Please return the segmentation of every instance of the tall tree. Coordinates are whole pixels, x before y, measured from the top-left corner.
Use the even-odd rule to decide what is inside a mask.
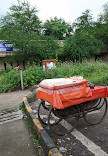
[[[77,32],[84,31],[82,30],[91,31],[93,24],[93,20],[92,16],[90,12],[90,10],[85,10],[87,11],[83,12],[81,16],[77,18],[73,24],[73,29]]]
[[[103,5],[103,12],[100,14],[98,19],[96,23],[94,24],[96,25],[94,29],[94,36],[98,39],[103,41],[104,45],[104,50],[105,48],[107,52],[108,50],[108,3],[104,4],[106,5]]]
[[[10,8],[10,12],[6,13],[8,14],[2,18],[2,21],[0,29],[0,39],[6,40],[5,41],[13,43],[13,46],[18,49],[18,52],[15,52],[11,60],[12,62],[12,59],[16,61],[26,61],[39,63],[41,60],[46,59],[55,58],[56,56],[56,51],[58,48],[58,44],[54,42],[52,38],[50,37],[45,37],[41,35],[40,36],[41,27],[41,23],[37,15],[37,9],[34,7],[30,7],[30,3],[29,5],[28,1],[25,1],[21,2],[19,0],[17,5],[12,5]]]
[[[51,36],[56,37],[56,38],[61,40],[64,39],[64,36],[68,36],[71,35],[72,29],[71,25],[69,23],[65,22],[65,20],[61,18],[57,19],[59,18],[55,17],[53,18],[52,18],[49,20],[48,20],[45,22],[43,28],[44,26],[44,34],[47,36]]]
[[[100,14],[99,21],[104,24],[108,24],[108,1],[107,3],[103,5],[103,12],[104,13]]]
[[[11,35],[17,31],[21,33],[23,33],[23,35],[28,32],[34,32],[38,34],[39,34],[40,30],[40,23],[41,23],[37,15],[37,11],[38,12],[36,8],[34,7],[30,7],[30,5],[28,1],[25,1],[21,2],[18,0],[18,4],[17,5],[13,5],[10,7],[10,11],[6,13],[8,14],[2,18],[1,21],[1,25],[0,29],[2,30],[3,37],[5,34],[5,40],[8,33],[9,37]]]

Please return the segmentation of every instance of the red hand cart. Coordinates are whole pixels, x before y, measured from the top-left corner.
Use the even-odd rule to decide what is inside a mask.
[[[83,79],[65,78],[60,78],[56,79],[47,79],[42,81],[39,85],[39,87],[37,95],[37,99],[41,99],[41,103],[39,104],[38,111],[38,116],[40,120],[43,124],[48,125],[52,132],[53,132],[58,135],[63,135],[71,132],[76,126],[80,118],[84,117],[85,121],[89,122],[88,123],[93,125],[98,124],[102,121],[106,114],[107,110],[107,101],[106,97],[108,97],[108,88],[103,86],[95,86],[91,88],[88,83],[88,80]],[[48,113],[44,114],[45,110]],[[73,126],[68,126],[71,124]],[[47,118],[44,117],[47,115]]]

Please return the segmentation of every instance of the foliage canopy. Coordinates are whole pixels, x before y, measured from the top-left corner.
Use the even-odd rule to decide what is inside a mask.
[[[98,53],[100,49],[100,46],[102,46],[102,42],[101,42],[98,40],[93,37],[95,36],[90,35],[88,32],[84,31],[82,32],[76,33],[66,40],[66,43],[63,48],[63,53],[65,60],[73,60],[71,61],[75,62],[79,61],[82,62],[83,58],[88,58],[94,54]]]
[[[92,15],[90,11],[91,10],[87,10],[79,17],[76,20],[72,25],[66,22],[64,19],[55,17],[48,20],[43,24],[42,25],[41,21],[37,15],[38,11],[37,11],[36,7],[31,7],[28,1],[24,1],[22,2],[18,0],[18,4],[16,5],[12,5],[10,8],[10,12],[8,12],[6,16],[5,16],[1,19],[0,28],[0,39],[2,40],[6,40],[9,42],[13,43],[13,47],[20,48],[18,53],[15,53],[14,60],[21,60],[19,61],[25,60],[27,61],[39,63],[41,60],[55,58],[57,53],[61,52],[63,57],[67,60],[71,60],[75,62],[78,61],[82,61],[83,58],[88,58],[96,54],[103,48],[108,52],[108,3],[106,3],[103,7],[103,13],[101,13],[97,21],[95,22],[94,23]],[[58,40],[62,40],[67,38],[65,37],[69,38],[66,41],[66,45],[64,46],[63,51],[60,51],[59,47],[55,39]]]
[[[94,24],[92,16],[90,10],[85,10],[87,11],[83,12],[81,16],[77,18],[73,24],[73,30],[74,28],[76,32],[79,32],[84,30],[89,31],[90,31],[90,28],[91,30]]]
[[[103,4],[103,13],[101,13],[99,17],[97,22],[95,24],[94,32],[94,36],[99,40],[100,40],[104,43],[104,47],[105,51],[108,51],[108,4],[107,2],[104,6]]]
[[[56,49],[58,49],[58,45],[55,41],[54,43],[54,38],[53,38],[46,36],[41,35],[41,22],[37,15],[37,9],[34,7],[30,7],[30,5],[28,1],[26,1],[22,2],[18,1],[18,5],[12,5],[12,7],[10,7],[10,11],[2,20],[1,29],[0,33],[1,39],[6,40],[9,42],[13,43],[13,45],[14,47],[19,49],[18,52],[14,53],[14,55],[13,57],[8,59],[8,61],[16,60],[16,61],[20,62],[24,60],[26,61],[39,63],[40,61],[44,59],[48,59],[55,58],[56,54]]]
[[[81,63],[76,63],[74,64],[70,62],[71,63],[66,63],[60,64],[54,69],[50,70],[52,71],[50,72],[43,71],[43,68],[35,65],[29,67],[24,71],[23,72],[23,76],[24,88],[26,88],[33,85],[37,84],[44,79],[49,78],[61,78],[66,77],[79,76],[79,74],[85,78],[86,79],[91,81],[89,82],[93,82],[97,85],[107,85],[108,87],[108,63],[104,63],[96,62],[92,64],[90,63],[85,62]],[[0,82],[0,93],[7,89],[8,88],[13,88],[17,86],[20,86],[20,72],[18,71],[12,70],[8,72],[9,73],[4,72],[0,74],[1,81]]]
[[[38,12],[36,8],[34,7],[30,7],[30,5],[28,1],[24,2],[26,1],[22,2],[18,1],[18,4],[16,5],[12,5],[10,8],[10,12],[6,13],[8,14],[2,18],[1,26],[1,30],[3,30],[2,33],[5,32],[7,32],[9,36],[10,32],[11,34],[15,32],[16,34],[16,31],[21,32],[24,34],[28,32],[34,32],[38,34],[39,34],[40,30],[40,24],[41,22],[37,15],[37,11]],[[7,33],[5,36],[6,37]]]
[[[58,38],[56,39],[63,40],[64,38],[64,34],[66,36],[70,36],[72,31],[72,29],[71,25],[66,22],[65,21],[64,19],[60,18],[59,19],[56,17],[52,18],[51,19],[46,21],[44,24],[44,34],[48,36],[52,36]]]

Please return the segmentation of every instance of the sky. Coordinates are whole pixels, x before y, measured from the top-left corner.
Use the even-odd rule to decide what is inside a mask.
[[[36,6],[37,10],[38,10],[38,14],[37,14],[40,19],[44,22],[52,17],[52,18],[56,16],[59,18],[63,18],[66,22],[73,23],[80,15],[81,17],[82,12],[83,12],[87,9],[91,10],[92,16],[93,14],[94,19],[97,19],[98,15],[102,12],[103,8],[102,6],[106,3],[108,2],[108,0],[28,0],[30,4],[30,6]],[[6,15],[6,12],[9,11],[9,7],[13,5],[11,4],[17,4],[17,0],[0,0],[1,1],[0,6],[0,17]]]

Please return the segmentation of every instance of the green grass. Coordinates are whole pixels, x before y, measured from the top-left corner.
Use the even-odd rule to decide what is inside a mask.
[[[94,83],[97,85],[99,85],[108,86],[108,63],[97,62],[93,63],[86,62],[82,63],[77,63],[73,64],[72,62],[68,63],[64,63],[60,64],[58,63],[57,67],[49,72],[45,72],[42,67],[39,67],[35,65],[33,67],[29,67],[24,71],[23,72],[23,76],[24,88],[27,88],[33,85],[37,84],[43,80],[43,79],[52,78],[59,78],[77,76],[83,76],[83,78],[89,80],[89,81]],[[11,71],[4,73],[6,72],[1,73],[0,76],[0,93],[4,92],[4,90],[8,88],[12,88],[18,86],[20,86],[20,75],[19,71],[11,70]]]
[[[38,147],[39,149],[40,143],[40,139],[38,135],[37,135],[35,130],[33,129],[33,125],[31,119],[27,116],[26,115],[24,119],[27,121],[28,128],[31,130],[31,134],[30,137],[32,138],[33,142],[37,149]]]
[[[79,76],[83,76],[83,78],[89,80],[91,82],[95,83],[97,85],[104,85],[104,86],[108,85],[108,63],[103,63],[99,62],[91,63],[86,62],[84,63],[79,63],[75,64],[71,63],[66,63],[62,64],[58,67],[50,72],[50,76],[51,78],[62,77],[66,77]]]
[[[24,103],[21,103],[19,107],[21,110],[25,112],[25,108]]]

